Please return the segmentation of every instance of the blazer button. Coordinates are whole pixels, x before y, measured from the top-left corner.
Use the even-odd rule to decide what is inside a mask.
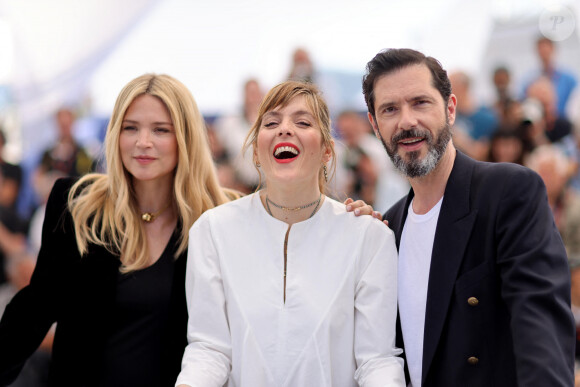
[[[475,297],[469,297],[467,301],[470,306],[477,306],[479,302],[479,300]]]
[[[470,365],[474,365],[478,364],[479,360],[477,357],[472,357],[474,356],[470,357],[467,360]]]

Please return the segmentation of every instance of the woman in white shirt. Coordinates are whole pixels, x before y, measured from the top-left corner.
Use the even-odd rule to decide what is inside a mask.
[[[265,175],[265,187],[258,192],[204,213],[190,230],[186,285],[189,314],[188,341],[177,386],[249,386],[391,386],[404,386],[403,362],[395,345],[397,251],[393,232],[372,217],[355,217],[347,213],[344,206],[323,194],[334,152],[328,108],[314,85],[289,81],[272,88],[260,106],[259,115],[246,140],[246,146],[252,146],[254,161]]]

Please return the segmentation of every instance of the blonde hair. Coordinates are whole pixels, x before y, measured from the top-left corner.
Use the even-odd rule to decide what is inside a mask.
[[[175,258],[187,249],[189,228],[203,212],[229,200],[219,183],[209,148],[205,124],[191,93],[181,82],[167,75],[145,74],[129,82],[121,91],[116,101],[107,130],[104,146],[107,174],[89,174],[80,179],[71,189],[68,200],[68,206],[73,218],[78,248],[81,255],[87,253],[89,243],[102,246],[112,253],[120,256],[122,273],[146,268],[149,264],[149,253],[142,221],[140,217],[130,175],[122,164],[119,147],[119,138],[123,119],[128,108],[137,97],[146,94],[159,98],[166,106],[171,116],[178,146],[178,162],[174,173],[173,198],[181,229]]]
[[[251,145],[255,154],[258,134],[262,123],[263,116],[267,113],[279,107],[284,107],[288,105],[290,101],[299,96],[304,96],[308,107],[315,118],[320,129],[322,137],[322,145],[331,150],[331,164],[327,179],[330,181],[335,172],[336,156],[331,131],[331,123],[329,111],[326,103],[317,87],[311,83],[296,81],[286,81],[272,88],[265,96],[259,108],[258,116],[246,138],[243,147],[244,153]],[[322,164],[319,171],[319,188],[321,192],[325,192],[327,182],[324,176]],[[261,177],[260,182],[259,187],[261,184]]]

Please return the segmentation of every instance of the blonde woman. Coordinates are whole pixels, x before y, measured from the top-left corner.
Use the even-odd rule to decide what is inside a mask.
[[[60,179],[55,185],[48,202],[37,266],[30,285],[17,294],[7,308],[0,325],[0,384],[4,385],[15,377],[28,357],[37,347],[53,323],[57,322],[50,377],[51,386],[170,386],[175,382],[186,341],[187,314],[184,289],[188,230],[195,220],[207,209],[226,202],[228,198],[218,183],[207,142],[204,123],[191,94],[183,84],[168,75],[145,74],[129,82],[118,96],[110,121],[105,141],[106,174],[89,174],[77,181]]]
[[[189,314],[188,341],[177,386],[231,386],[251,387],[288,386],[404,386],[402,359],[397,356],[401,351],[395,347],[395,325],[397,309],[397,257],[394,235],[386,226],[370,217],[354,217],[346,212],[344,205],[324,196],[325,183],[334,166],[328,164],[334,155],[328,108],[313,84],[289,81],[272,88],[261,104],[258,117],[245,143],[253,148],[254,160],[264,173],[266,185],[258,192],[208,211],[199,218],[190,231],[186,284]]]

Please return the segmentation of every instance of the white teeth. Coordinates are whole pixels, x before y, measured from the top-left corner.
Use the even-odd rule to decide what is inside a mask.
[[[274,155],[277,156],[281,153],[284,152],[289,152],[297,156],[298,152],[295,148],[288,146],[283,146],[276,149]]]
[[[417,142],[422,141],[422,139],[412,139],[414,140],[402,141],[402,143],[407,144],[411,144]]]

